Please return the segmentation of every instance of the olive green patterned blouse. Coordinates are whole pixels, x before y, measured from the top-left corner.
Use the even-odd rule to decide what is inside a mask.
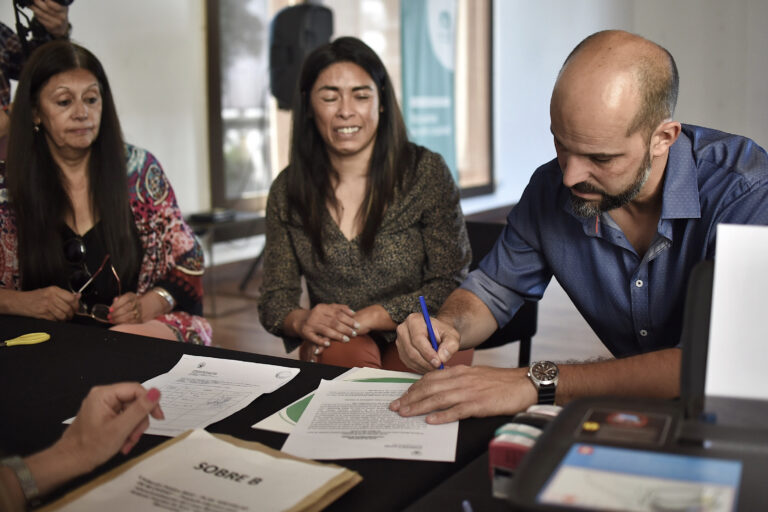
[[[311,304],[326,303],[346,304],[355,311],[374,304],[382,305],[394,322],[401,323],[410,313],[420,311],[418,296],[423,294],[433,315],[452,291],[461,283],[467,272],[471,255],[457,187],[442,157],[423,148],[414,148],[418,163],[405,171],[403,191],[398,190],[383,217],[371,256],[367,258],[362,252],[358,237],[350,241],[342,233],[328,211],[323,216],[325,262],[321,263],[314,257],[310,239],[304,232],[297,214],[289,214],[284,171],[274,180],[268,197],[266,243],[264,254],[264,275],[259,306],[260,320],[268,331],[283,338],[287,352],[301,345],[301,339],[284,336],[282,328],[284,319],[289,312],[298,308],[301,291],[300,277],[305,275]],[[371,333],[376,340],[391,342],[395,337],[394,331]]]

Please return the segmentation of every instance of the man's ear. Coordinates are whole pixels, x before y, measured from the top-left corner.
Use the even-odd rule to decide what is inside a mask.
[[[666,120],[659,125],[652,134],[650,146],[652,156],[660,156],[667,153],[669,149],[676,141],[681,131],[681,125],[678,121]]]

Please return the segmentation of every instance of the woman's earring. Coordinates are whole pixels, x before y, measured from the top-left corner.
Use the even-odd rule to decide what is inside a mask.
[[[33,128],[33,129],[35,133],[39,133],[40,130],[39,125],[40,124],[35,124]]]

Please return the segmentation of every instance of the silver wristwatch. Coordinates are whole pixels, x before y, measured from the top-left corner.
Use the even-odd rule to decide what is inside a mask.
[[[557,384],[559,379],[559,371],[557,365],[550,361],[537,361],[530,364],[527,375],[537,389],[538,395],[538,399],[537,404],[554,404]]]

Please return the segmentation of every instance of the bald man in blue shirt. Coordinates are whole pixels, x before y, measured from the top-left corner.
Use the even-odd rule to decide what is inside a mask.
[[[719,223],[768,224],[768,154],[750,139],[673,121],[679,78],[674,60],[665,49],[641,37],[621,31],[603,31],[584,39],[566,59],[555,85],[550,105],[551,127],[557,158],[536,170],[519,203],[510,211],[507,227],[489,255],[445,303],[432,323],[440,344],[436,352],[428,341],[424,320],[416,313],[398,327],[397,347],[404,364],[417,371],[429,373],[459,350],[476,346],[511,319],[525,300],[539,300],[554,274],[594,331],[617,359],[593,363],[558,365],[548,361],[532,363],[529,368],[456,367],[426,375],[390,407],[404,416],[427,414],[428,423],[441,423],[471,416],[512,414],[536,403],[565,403],[577,397],[595,395],[672,398],[679,395],[682,314],[688,275],[697,262],[714,257],[716,228]]]

